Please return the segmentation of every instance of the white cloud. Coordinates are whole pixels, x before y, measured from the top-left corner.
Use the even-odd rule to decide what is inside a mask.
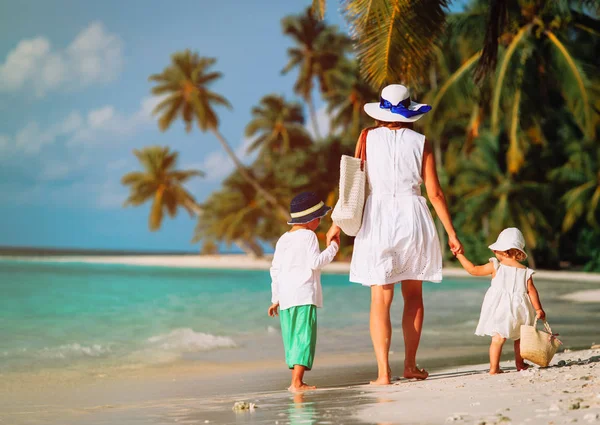
[[[49,40],[45,37],[38,37],[30,39],[21,40],[13,50],[9,52],[4,62],[0,64],[0,91],[10,92],[32,87],[37,96],[41,97],[50,91],[66,88],[70,89],[82,87],[97,83],[103,83],[113,81],[122,69],[123,61],[123,44],[118,36],[107,32],[102,23],[96,21],[80,32],[66,49],[53,49]]]
[[[18,131],[13,139],[5,135],[0,135],[0,151],[33,155],[39,154],[45,147],[53,144],[61,137],[67,137],[66,145],[71,146],[83,143],[102,141],[111,141],[132,135],[141,129],[153,122],[151,112],[154,106],[160,99],[147,97],[142,100],[138,109],[129,115],[117,112],[114,107],[109,105],[89,111],[84,119],[81,113],[77,111],[73,111],[61,121],[44,129],[35,121],[31,121]]]
[[[94,129],[102,127],[114,117],[115,111],[113,106],[106,106],[99,109],[91,111],[88,115],[88,119],[87,120],[90,127]]]
[[[199,169],[206,173],[204,181],[219,181],[231,173],[235,167],[233,162],[225,152],[221,149],[207,154],[204,160],[201,164],[197,164],[184,168],[190,168]],[[246,138],[242,140],[242,144],[235,149],[236,156],[244,163],[249,163],[255,156],[255,154],[248,154],[247,150],[253,140]]]
[[[47,145],[53,144],[59,136],[71,134],[82,126],[83,122],[80,114],[76,112],[72,112],[62,121],[44,130],[40,129],[38,123],[34,121],[29,122],[26,126],[19,130],[15,136],[14,143],[14,150],[32,155],[37,154]]]
[[[0,152],[3,152],[8,150],[10,145],[10,140],[8,136],[0,134]]]
[[[44,181],[48,181],[57,180],[67,176],[72,169],[71,165],[67,162],[60,161],[56,160],[46,160],[43,165],[39,178]]]
[[[119,159],[114,160],[107,163],[106,168],[107,171],[114,171],[123,170],[129,163],[128,159],[123,158],[119,158]]]
[[[327,112],[327,108],[328,107],[324,106],[316,111],[316,120],[320,135],[325,138],[330,132],[331,130],[331,115]],[[314,140],[316,140],[316,136],[310,115],[309,116],[306,123],[306,130]]]

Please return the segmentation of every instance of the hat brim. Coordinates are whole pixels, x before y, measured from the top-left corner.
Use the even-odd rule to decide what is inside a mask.
[[[314,212],[302,217],[292,218],[287,224],[291,225],[298,224],[306,224],[316,219],[321,218],[327,215],[332,208],[324,204],[320,209]]]
[[[527,257],[527,253],[522,249],[517,247],[512,244],[504,244],[497,242],[496,242],[491,245],[488,248],[493,251],[499,251],[503,252],[507,251],[511,249],[515,249],[521,252],[525,255],[525,260]]]
[[[389,110],[380,108],[380,102],[374,102],[372,103],[368,103],[364,105],[364,109],[365,113],[376,120],[390,122],[414,122],[418,120],[426,114],[427,112],[407,118],[400,114],[393,113]],[[414,102],[411,101],[411,103],[408,109],[413,110],[417,110],[421,107],[427,105]]]

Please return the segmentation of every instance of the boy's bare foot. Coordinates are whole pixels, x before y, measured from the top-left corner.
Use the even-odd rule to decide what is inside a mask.
[[[293,392],[301,392],[305,391],[314,390],[316,389],[316,386],[312,386],[305,384],[307,383],[302,382],[301,385],[291,385],[288,389],[288,391]]]
[[[425,369],[413,368],[406,368],[405,367],[403,376],[407,379],[415,379],[422,380],[426,379],[429,375],[429,374]]]
[[[501,369],[499,369],[493,370],[491,368],[489,373],[490,375],[501,374],[505,372]]]
[[[529,369],[532,366],[528,364],[524,362],[525,363],[520,364],[516,364],[517,371],[521,371]]]
[[[387,376],[379,377],[378,379],[374,381],[370,381],[370,384],[373,385],[383,386],[384,385],[391,385],[391,380],[389,375]]]

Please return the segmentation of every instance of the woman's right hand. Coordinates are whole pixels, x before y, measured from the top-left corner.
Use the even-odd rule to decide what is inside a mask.
[[[462,244],[456,235],[454,235],[448,237],[448,244],[454,256],[455,255],[464,253],[464,250]]]
[[[340,234],[341,230],[339,226],[337,226],[334,222],[330,228],[327,233],[326,236],[326,242],[327,246],[329,246],[332,240],[338,240],[339,242]]]

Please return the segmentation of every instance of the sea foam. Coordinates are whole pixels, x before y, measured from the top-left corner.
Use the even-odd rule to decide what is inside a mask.
[[[205,351],[222,348],[234,348],[237,346],[234,340],[228,337],[218,336],[200,332],[196,332],[189,328],[178,328],[168,333],[155,336],[148,338],[147,341],[154,347],[169,351],[189,352],[198,351]]]
[[[78,343],[72,343],[50,348],[46,347],[38,351],[37,353],[41,358],[56,359],[64,359],[74,357],[100,357],[106,355],[111,351],[110,347],[105,346],[98,344],[86,345],[82,345]]]

